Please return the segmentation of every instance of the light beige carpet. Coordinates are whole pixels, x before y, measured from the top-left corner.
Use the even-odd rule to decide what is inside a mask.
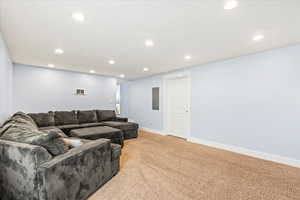
[[[169,136],[162,136],[144,132],[140,132],[139,138],[131,140],[125,142],[121,159],[121,169],[117,176],[116,176],[95,193],[89,200],[300,200],[300,169],[274,163],[208,147],[201,145],[189,143],[181,139]]]

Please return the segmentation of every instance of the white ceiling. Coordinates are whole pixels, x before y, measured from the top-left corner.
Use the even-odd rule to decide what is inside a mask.
[[[224,10],[224,0],[71,0],[0,0],[0,27],[8,46],[14,62],[47,67],[48,63],[54,63],[56,68],[82,72],[88,72],[93,69],[99,74],[117,76],[124,73],[128,79],[132,79],[210,62],[239,56],[300,42],[300,0],[240,0],[237,8],[230,10]],[[83,23],[75,22],[72,18],[72,12],[83,12],[86,19]],[[257,33],[262,34],[266,37],[257,43],[251,39]],[[152,39],[155,43],[154,47],[146,47],[144,43],[146,39]],[[53,52],[55,48],[61,48],[66,52],[62,55],[55,55]],[[115,60],[117,64],[111,65],[107,64],[109,59]],[[193,58],[187,61],[183,58],[188,54]],[[149,72],[143,72],[144,67],[150,68]]]

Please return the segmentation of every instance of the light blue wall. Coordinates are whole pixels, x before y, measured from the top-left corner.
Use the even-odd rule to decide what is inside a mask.
[[[35,112],[46,112],[51,110],[96,109],[115,109],[117,85],[117,81],[115,78],[66,71],[16,64],[14,67],[14,104],[13,109],[14,111]],[[81,88],[86,90],[87,94],[86,96],[79,96],[75,95],[76,88]]]
[[[198,66],[188,69],[191,73],[191,137],[250,149],[258,151],[287,157],[300,160],[300,133],[300,45],[289,47],[215,63]],[[126,102],[122,102],[122,108],[126,110],[129,117],[139,122],[145,127],[162,131],[163,128],[162,123],[163,115],[162,110],[154,114],[151,110],[151,87],[155,81],[161,86],[163,75],[159,75],[153,77],[129,82],[125,84],[123,92],[127,94]]]
[[[11,114],[12,106],[12,72],[13,68],[7,47],[0,31],[0,124],[7,119],[10,114]]]
[[[152,87],[158,87],[162,88],[162,80],[156,77],[145,79],[132,82],[126,82],[121,85],[121,115],[126,116],[133,120],[138,122],[141,127],[154,128],[152,129],[163,130],[163,118],[161,108],[159,111],[155,110],[152,110]],[[162,99],[160,99],[160,104],[162,107]],[[160,90],[160,96],[162,96],[162,90]]]
[[[243,147],[263,152],[286,156],[300,160],[300,133],[300,46],[294,46],[289,48],[279,49],[255,55],[243,57],[223,62],[220,62],[192,69],[192,137]]]

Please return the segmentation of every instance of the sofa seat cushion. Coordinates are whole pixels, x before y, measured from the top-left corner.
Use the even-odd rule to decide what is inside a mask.
[[[103,123],[86,123],[82,124],[78,124],[62,125],[56,127],[63,130],[64,129],[72,129],[85,128],[89,127],[102,126],[105,124]]]
[[[55,125],[58,126],[63,125],[78,124],[78,122],[77,115],[75,111],[56,111],[55,114],[54,119],[55,117]]]
[[[62,130],[67,129],[72,129],[79,128],[82,126],[79,124],[71,124],[67,125],[60,125],[56,127]]]
[[[52,112],[48,112],[50,113],[29,113],[28,115],[34,120],[38,127],[43,127],[54,126],[55,124],[54,113]]]
[[[39,130],[46,133],[55,132],[59,134],[60,136],[65,138],[68,137],[62,130],[54,126],[48,126],[50,127],[45,127],[39,128]]]
[[[99,122],[106,121],[110,121],[115,119],[116,117],[115,111],[111,110],[96,110],[98,121]]]
[[[77,114],[79,124],[90,123],[94,123],[98,122],[97,120],[97,116],[96,111],[78,111]]]
[[[109,127],[117,128],[123,130],[133,130],[138,129],[138,124],[130,122],[125,122],[109,121],[104,121],[106,122],[102,122],[107,126],[111,126]]]

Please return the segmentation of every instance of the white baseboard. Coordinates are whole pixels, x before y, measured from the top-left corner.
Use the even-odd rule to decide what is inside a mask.
[[[233,146],[205,140],[190,137],[188,140],[190,142],[204,145],[216,148],[233,152],[246,155],[253,157],[262,159],[270,161],[295,167],[300,168],[300,161],[298,160],[293,159],[280,156],[267,153],[260,152],[252,150],[245,148]]]
[[[261,152],[256,151],[249,149],[241,147],[214,142],[191,137],[190,137],[186,140],[189,142],[208,146],[237,153],[257,158],[274,162],[291,166],[295,167],[300,168],[300,160],[297,160],[277,155]],[[145,127],[141,127],[140,130],[142,130],[156,134],[167,136],[165,135],[169,135],[168,133],[163,131],[152,129]]]
[[[164,135],[164,136],[169,134],[163,131],[153,129],[145,127],[140,127],[140,130],[153,133],[155,134]]]

